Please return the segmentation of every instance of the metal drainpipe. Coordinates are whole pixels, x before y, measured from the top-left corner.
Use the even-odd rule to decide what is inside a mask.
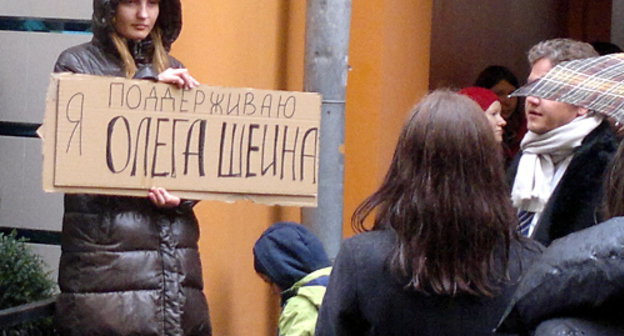
[[[351,8],[351,0],[308,0],[307,7],[305,58],[304,91],[319,92],[323,97],[321,123],[318,198],[318,208],[302,208],[302,223],[321,239],[329,257],[333,260],[338,252],[342,238],[344,159],[345,100],[348,66],[348,54]]]

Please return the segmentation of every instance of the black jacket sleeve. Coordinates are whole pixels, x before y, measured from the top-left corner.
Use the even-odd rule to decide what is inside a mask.
[[[315,335],[318,336],[337,336],[360,335],[364,335],[368,324],[363,318],[359,308],[357,286],[358,288],[358,263],[353,252],[351,241],[347,240],[343,244],[337,257],[330,276],[330,279],[324,299],[319,312]]]

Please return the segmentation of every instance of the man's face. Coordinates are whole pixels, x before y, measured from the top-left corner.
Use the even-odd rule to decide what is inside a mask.
[[[543,134],[549,131],[564,125],[570,122],[578,116],[585,114],[587,110],[568,104],[539,98],[532,96],[527,96],[525,103],[525,113],[527,121],[527,129],[538,134]],[[549,59],[543,58],[533,64],[528,80],[530,82],[543,77],[553,66]]]

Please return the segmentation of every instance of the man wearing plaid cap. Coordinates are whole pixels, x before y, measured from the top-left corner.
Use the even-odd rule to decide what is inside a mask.
[[[516,157],[509,170],[510,181],[513,187],[511,195],[514,206],[518,209],[520,224],[520,232],[537,240],[547,246],[555,239],[598,223],[601,220],[599,210],[602,197],[603,177],[607,166],[617,147],[617,141],[609,123],[601,115],[580,107],[560,102],[528,96],[525,102],[525,111],[528,131],[521,143],[521,153]],[[528,80],[530,82],[543,76],[558,63],[571,60],[599,56],[590,44],[569,39],[554,39],[543,41],[532,47],[527,56],[532,67]]]

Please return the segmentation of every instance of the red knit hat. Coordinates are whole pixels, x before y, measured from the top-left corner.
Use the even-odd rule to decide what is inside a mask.
[[[498,96],[492,91],[488,89],[480,87],[466,87],[457,93],[465,95],[469,97],[479,105],[484,111],[488,109],[494,101],[499,101]]]

